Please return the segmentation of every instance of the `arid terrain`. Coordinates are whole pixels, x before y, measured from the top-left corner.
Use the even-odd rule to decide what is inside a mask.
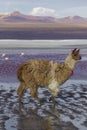
[[[63,27],[55,26],[57,27],[50,25],[49,27],[46,25],[40,25],[40,26],[36,24],[37,25],[33,24],[35,25],[31,24],[27,25],[27,26],[23,24],[23,25],[20,26],[19,24],[15,26],[13,24],[12,28],[11,25],[9,28],[6,24],[5,26],[7,27],[1,27],[0,30],[0,39],[29,39],[27,40],[32,39],[49,39],[47,40],[56,39],[87,39],[87,27]],[[21,27],[24,26],[26,27]]]

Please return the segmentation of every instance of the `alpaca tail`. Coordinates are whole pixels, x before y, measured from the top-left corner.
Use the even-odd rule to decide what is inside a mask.
[[[22,74],[23,66],[20,66],[17,71],[17,76],[19,80],[19,81],[24,82],[23,77],[22,79]]]

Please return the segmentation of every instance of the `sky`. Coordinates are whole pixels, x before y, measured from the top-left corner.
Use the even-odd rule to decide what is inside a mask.
[[[78,15],[82,17],[87,17],[87,0],[0,0],[0,14],[4,13],[5,14],[16,11],[18,11],[22,13],[30,15],[43,16],[61,17],[73,16]]]

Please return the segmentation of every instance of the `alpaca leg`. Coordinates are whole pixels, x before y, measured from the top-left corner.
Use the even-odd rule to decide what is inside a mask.
[[[40,101],[37,95],[37,89],[39,88],[35,87],[30,87],[30,93],[32,97],[33,97],[38,101]]]
[[[24,91],[26,88],[26,86],[24,82],[21,82],[19,88],[17,89],[17,93],[19,97],[19,100],[20,102]]]
[[[58,86],[53,86],[55,85],[51,86],[53,85],[49,85],[49,89],[52,96],[50,97],[49,101],[53,100],[51,101],[55,102],[55,98],[58,94],[60,90]]]

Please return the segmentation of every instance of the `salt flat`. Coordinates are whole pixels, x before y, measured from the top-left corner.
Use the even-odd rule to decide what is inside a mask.
[[[79,39],[75,40],[12,40],[9,39],[5,40],[0,40],[0,48],[71,48],[76,47],[83,48],[87,48],[87,40],[77,40]]]

